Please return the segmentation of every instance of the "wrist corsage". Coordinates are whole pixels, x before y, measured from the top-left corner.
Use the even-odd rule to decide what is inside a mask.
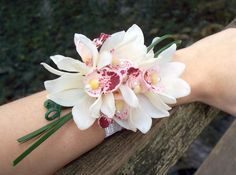
[[[98,38],[92,40],[81,34],[74,34],[74,41],[77,51],[80,56],[82,61],[60,55],[50,56],[51,60],[55,63],[58,69],[52,67],[45,63],[41,63],[48,71],[59,76],[57,79],[45,81],[44,84],[48,93],[47,100],[44,105],[48,110],[45,115],[46,120],[54,120],[47,125],[29,134],[18,139],[20,143],[25,142],[35,137],[40,137],[29,148],[13,161],[13,165],[17,164],[32,151],[37,147],[68,121],[73,119],[79,129],[84,130],[92,126],[96,122],[103,128],[105,128],[106,137],[123,128],[134,131],[139,130],[143,133],[147,133],[150,129],[152,124],[152,118],[161,118],[169,116],[169,111],[171,108],[167,105],[176,103],[176,98],[187,96],[190,92],[190,87],[187,82],[179,77],[185,69],[185,64],[178,62],[173,62],[172,57],[180,41],[174,41],[168,44],[156,51],[153,50],[159,43],[168,38],[172,39],[172,35],[168,35],[154,38],[151,44],[147,48],[144,43],[144,37],[142,31],[137,25],[134,25],[126,31],[121,31],[110,35],[102,33]],[[72,107],[72,111],[64,116],[60,117],[61,107]]]

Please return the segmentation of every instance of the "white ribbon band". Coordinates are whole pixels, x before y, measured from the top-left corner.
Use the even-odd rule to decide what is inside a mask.
[[[108,127],[105,128],[105,138],[106,138],[123,129],[122,128],[122,127],[115,122],[111,122],[113,123],[110,123]]]

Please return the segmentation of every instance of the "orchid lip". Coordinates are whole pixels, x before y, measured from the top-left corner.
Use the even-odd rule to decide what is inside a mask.
[[[154,91],[152,92],[158,93],[162,92],[164,87],[162,86],[161,81],[161,77],[159,77],[159,73],[160,73],[159,67],[153,67],[147,70],[143,73],[143,80],[144,84],[149,91]]]
[[[104,94],[116,91],[121,83],[122,79],[122,77],[120,73],[111,69],[110,67],[105,67],[103,68],[94,70],[92,73],[86,75],[85,78],[85,90],[87,93],[89,95],[93,97],[97,97],[101,94]]]

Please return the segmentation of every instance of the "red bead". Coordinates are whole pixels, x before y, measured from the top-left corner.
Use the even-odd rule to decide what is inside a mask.
[[[109,126],[110,122],[106,117],[100,117],[98,121],[98,124],[103,128],[105,128]]]

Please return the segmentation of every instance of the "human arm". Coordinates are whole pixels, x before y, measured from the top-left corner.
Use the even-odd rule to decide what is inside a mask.
[[[186,69],[182,76],[190,85],[192,90],[191,95],[178,100],[178,104],[187,103],[195,101],[199,101],[216,107],[232,115],[236,116],[236,92],[235,94],[236,86],[236,78],[235,80],[236,72],[236,29],[233,28],[228,29],[200,40],[192,45],[186,48],[177,51],[174,57],[174,60],[182,62],[186,64]]]
[[[43,104],[46,98],[46,92],[44,91],[2,106],[0,108],[1,119],[0,126],[0,136],[1,140],[0,149],[0,167],[1,171],[0,174],[3,173],[6,175],[17,174],[30,174],[43,175],[52,174],[61,167],[73,160],[102,142],[104,138],[104,130],[95,123],[92,127],[84,131],[79,130],[73,122],[72,120],[70,121],[39,147],[34,151],[15,167],[11,165],[12,161],[30,145],[32,141],[20,145],[16,140],[20,137],[41,127],[49,122],[43,118],[45,111]],[[62,112],[66,114],[66,111]]]

